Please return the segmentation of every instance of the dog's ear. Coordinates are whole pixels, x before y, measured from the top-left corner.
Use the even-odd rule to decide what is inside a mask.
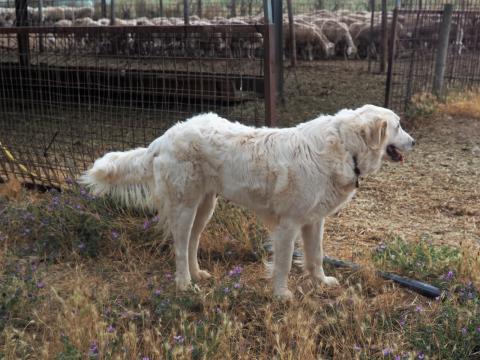
[[[386,139],[387,125],[387,121],[381,118],[377,117],[370,121],[368,123],[361,131],[362,136],[365,142],[370,149],[376,150],[380,148]]]

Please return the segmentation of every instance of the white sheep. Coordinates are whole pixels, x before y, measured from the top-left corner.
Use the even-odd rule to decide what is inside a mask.
[[[353,56],[357,53],[357,49],[350,34],[348,26],[344,23],[331,19],[319,19],[313,22],[318,27],[319,31],[323,33],[329,41],[335,44],[335,50],[338,54],[345,55],[349,57]]]

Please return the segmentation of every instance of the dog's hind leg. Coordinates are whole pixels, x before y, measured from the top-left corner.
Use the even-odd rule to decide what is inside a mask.
[[[273,268],[274,296],[287,300],[293,298],[293,295],[288,288],[288,277],[291,267],[295,240],[299,233],[300,229],[299,225],[294,222],[285,219],[281,219],[279,223],[271,234],[274,249],[273,262]]]
[[[199,206],[198,206],[190,237],[188,248],[188,255],[189,267],[191,275],[194,280],[200,280],[209,278],[211,275],[206,271],[200,269],[198,262],[197,254],[200,237],[202,232],[213,214],[216,203],[216,194],[207,194]]]
[[[336,278],[325,275],[323,267],[323,246],[324,218],[317,223],[306,225],[302,227],[302,236],[304,247],[304,255],[305,267],[313,278],[327,285],[337,285],[339,284]]]
[[[196,204],[193,206],[180,203],[172,207],[169,216],[170,217],[169,222],[174,241],[175,258],[176,266],[176,275],[175,279],[177,288],[179,290],[185,290],[190,286],[191,278],[189,267],[188,251],[190,236],[194,220],[198,205]]]

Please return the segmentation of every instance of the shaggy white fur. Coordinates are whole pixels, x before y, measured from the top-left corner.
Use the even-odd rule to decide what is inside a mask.
[[[228,121],[212,113],[200,115],[175,125],[146,147],[124,152],[112,152],[95,161],[94,166],[81,177],[80,182],[88,186],[94,194],[107,194],[123,200],[127,205],[155,209],[164,221],[165,230],[173,235],[176,259],[176,284],[179,289],[188,288],[192,277],[198,280],[211,276],[199,268],[197,252],[200,235],[213,213],[217,194],[253,210],[272,227],[271,237],[274,248],[273,271],[274,295],[289,299],[292,295],[287,286],[295,239],[300,235],[304,243],[306,268],[313,277],[329,285],[339,284],[337,280],[324,274],[322,240],[325,217],[339,210],[355,193],[359,176],[363,177],[378,170],[384,157],[396,162],[404,159],[401,151],[409,150],[414,144],[413,139],[400,127],[399,117],[390,110],[370,105],[354,110],[343,110],[333,116],[323,116],[295,127],[282,129],[254,128]]]

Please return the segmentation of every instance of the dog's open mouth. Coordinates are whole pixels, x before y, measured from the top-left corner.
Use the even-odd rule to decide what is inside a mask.
[[[388,155],[392,161],[399,162],[404,160],[403,154],[398,150],[398,148],[393,145],[388,145],[386,151]]]

